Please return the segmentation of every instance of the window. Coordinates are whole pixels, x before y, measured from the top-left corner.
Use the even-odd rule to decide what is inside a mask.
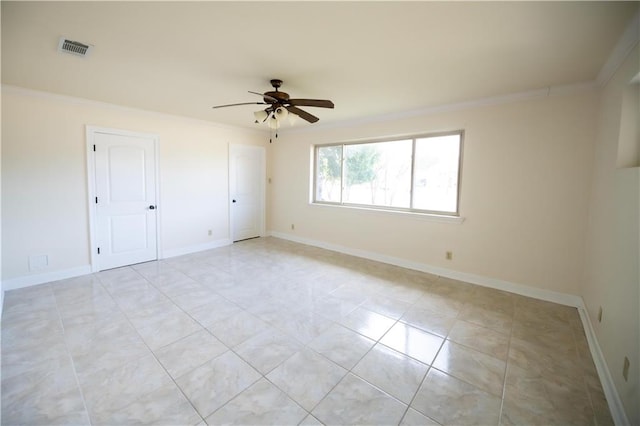
[[[422,136],[397,140],[333,145],[320,145],[315,147],[314,202],[316,203],[371,207],[376,208],[448,215],[458,215],[459,184],[462,143],[462,131],[453,133]]]

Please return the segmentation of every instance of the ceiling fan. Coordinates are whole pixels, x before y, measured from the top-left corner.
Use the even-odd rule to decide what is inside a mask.
[[[272,79],[270,82],[274,90],[261,93],[249,91],[249,93],[263,97],[263,102],[250,102],[221,105],[212,107],[213,109],[243,105],[269,105],[266,109],[258,111],[254,113],[256,123],[267,122],[270,128],[274,129],[278,129],[283,119],[287,117],[290,113],[312,123],[318,122],[319,118],[297,107],[300,106],[327,108],[334,108],[333,102],[329,100],[311,99],[291,99],[287,93],[278,90],[284,81],[277,79]]]

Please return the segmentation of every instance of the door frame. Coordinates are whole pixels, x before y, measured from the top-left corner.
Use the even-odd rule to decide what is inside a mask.
[[[86,130],[87,189],[87,204],[89,216],[89,243],[90,261],[91,273],[99,272],[99,265],[97,253],[97,214],[95,202],[91,202],[96,198],[96,184],[95,155],[93,150],[94,140],[94,135],[98,133],[122,136],[139,137],[151,139],[153,143],[154,152],[155,182],[155,192],[156,204],[161,206],[160,195],[159,164],[159,137],[155,134],[136,132],[119,129],[109,128],[87,125]],[[156,259],[158,260],[162,258],[160,231],[162,208],[156,209]]]
[[[228,152],[228,194],[229,228],[229,240],[232,245],[234,242],[234,217],[232,203],[232,171],[231,166],[233,150],[237,147],[256,149],[260,154],[260,184],[259,206],[260,210],[259,231],[259,236],[263,237],[267,234],[265,233],[266,225],[266,150],[264,146],[254,145],[249,144],[229,143]]]

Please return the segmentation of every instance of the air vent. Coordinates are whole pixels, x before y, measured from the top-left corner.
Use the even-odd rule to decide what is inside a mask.
[[[90,53],[93,47],[93,46],[79,42],[67,39],[61,36],[58,47],[58,51],[67,53],[82,57],[87,57]]]

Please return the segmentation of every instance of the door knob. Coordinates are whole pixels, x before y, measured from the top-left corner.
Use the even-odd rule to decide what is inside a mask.
[[[154,205],[150,205],[149,208],[150,210],[154,210],[156,207]]]

